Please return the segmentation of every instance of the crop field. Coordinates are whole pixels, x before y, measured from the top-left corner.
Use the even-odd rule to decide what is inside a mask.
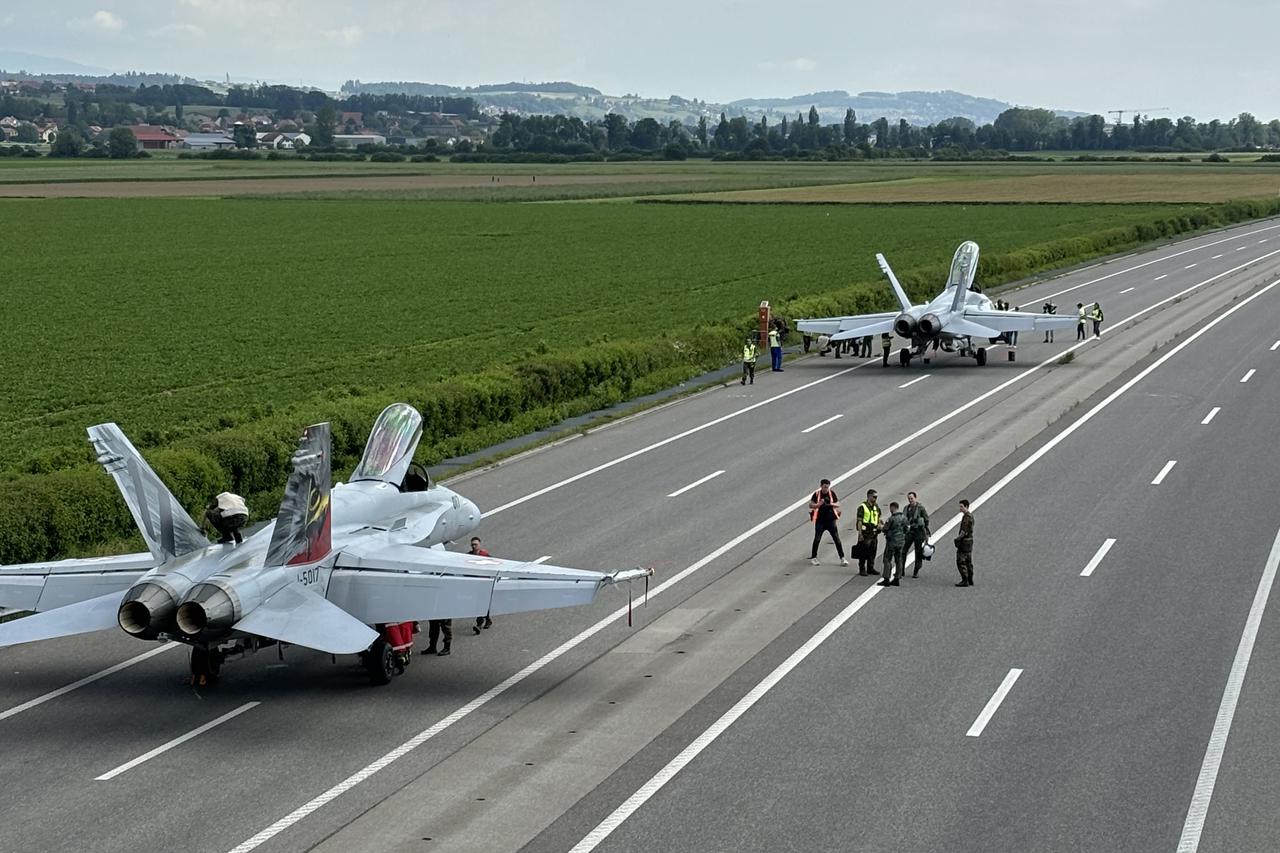
[[[11,263],[4,284],[5,335],[0,336],[0,472],[56,469],[88,460],[85,426],[116,419],[142,448],[303,407],[312,412],[327,400],[427,385],[438,379],[603,340],[643,339],[749,318],[758,302],[818,294],[859,281],[878,282],[873,253],[883,250],[900,272],[945,261],[961,239],[977,239],[988,254],[1184,213],[1192,208],[1164,205],[931,206],[927,207],[583,204],[498,204],[353,199],[322,201],[263,199],[13,199],[0,201],[0,228]]]

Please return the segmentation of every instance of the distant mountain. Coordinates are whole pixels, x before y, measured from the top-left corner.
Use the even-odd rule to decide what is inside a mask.
[[[763,114],[770,118],[793,117],[815,105],[823,125],[842,121],[846,110],[853,109],[861,122],[872,121],[883,116],[893,122],[903,119],[916,126],[932,124],[951,117],[967,117],[979,125],[990,123],[1001,113],[1014,105],[995,99],[975,96],[949,90],[936,92],[912,91],[893,93],[868,91],[853,95],[841,89],[783,98],[737,100],[727,105],[732,110],[756,116]],[[1062,115],[1080,115],[1076,113],[1058,111]]]
[[[0,50],[0,69],[11,72],[23,71],[32,74],[107,75],[112,74],[111,70],[86,65],[66,59],[38,55],[18,51]]]

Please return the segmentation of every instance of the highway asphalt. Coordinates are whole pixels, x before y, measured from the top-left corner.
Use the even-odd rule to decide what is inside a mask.
[[[1278,464],[1273,450],[1280,287],[1259,293],[1280,271],[1280,220],[1209,234],[1046,281],[1008,298],[1023,307],[1103,301],[1106,334],[1077,347],[1069,332],[1050,345],[1023,336],[1013,363],[998,348],[985,368],[945,355],[926,368],[812,357],[759,373],[753,387],[730,384],[451,482],[487,512],[480,532],[492,553],[587,568],[656,567],[651,597],[626,627],[626,595],[606,592],[593,607],[504,618],[477,637],[459,620],[450,658],[421,658],[388,688],[372,689],[352,663],[294,649],[230,662],[217,689],[184,687],[185,653],[111,632],[0,651],[0,772],[10,781],[0,805],[0,848],[122,850],[569,850],[861,594],[863,605],[599,844],[599,849],[1176,849],[1244,625],[1280,521],[1268,495]],[[821,567],[807,565],[809,526],[801,505],[821,476],[835,477],[849,513],[869,484],[888,502],[915,487],[941,524],[959,495],[976,497],[1147,367],[1232,307],[1238,308],[1070,433],[978,509],[977,587],[957,591],[945,542],[921,579],[874,594],[824,547]],[[1273,849],[1280,845],[1274,802],[1275,625],[1265,612],[1198,849]],[[1023,671],[978,738],[964,734],[1012,667]],[[1087,579],[1078,574],[1107,537],[1117,540]],[[216,720],[217,725],[133,765],[139,758]],[[1170,459],[1177,461],[1158,487],[1150,483]]]

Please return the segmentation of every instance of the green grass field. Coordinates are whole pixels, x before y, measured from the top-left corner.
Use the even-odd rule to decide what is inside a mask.
[[[88,459],[84,427],[115,419],[144,447],[300,406],[381,389],[423,387],[442,377],[602,339],[637,339],[709,324],[743,321],[760,301],[823,293],[854,282],[879,280],[873,253],[883,250],[899,271],[945,261],[962,239],[977,239],[989,254],[1172,215],[1187,209],[1163,205],[934,206],[930,207],[439,203],[388,200],[70,199],[0,201],[0,231],[14,260],[5,282],[6,333],[0,337],[0,358],[7,380],[0,388],[0,471],[55,467]]]

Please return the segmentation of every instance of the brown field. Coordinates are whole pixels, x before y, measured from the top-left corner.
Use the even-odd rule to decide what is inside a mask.
[[[1197,170],[1180,174],[1167,170],[1138,173],[1091,173],[1059,171],[1055,174],[1019,175],[977,174],[929,175],[882,181],[693,194],[688,199],[733,202],[777,203],[976,202],[1133,203],[1211,203],[1243,198],[1274,197],[1280,194],[1280,170],[1259,169]]]
[[[711,175],[647,173],[617,174],[537,174],[505,174],[490,175],[472,172],[463,174],[277,177],[150,181],[102,181],[0,184],[0,197],[51,198],[80,197],[100,198],[221,196],[244,195],[277,195],[289,193],[344,192],[384,192],[479,189],[499,192],[506,187],[515,191],[533,187],[563,187],[608,184],[650,184],[665,180],[682,183],[711,179]]]

